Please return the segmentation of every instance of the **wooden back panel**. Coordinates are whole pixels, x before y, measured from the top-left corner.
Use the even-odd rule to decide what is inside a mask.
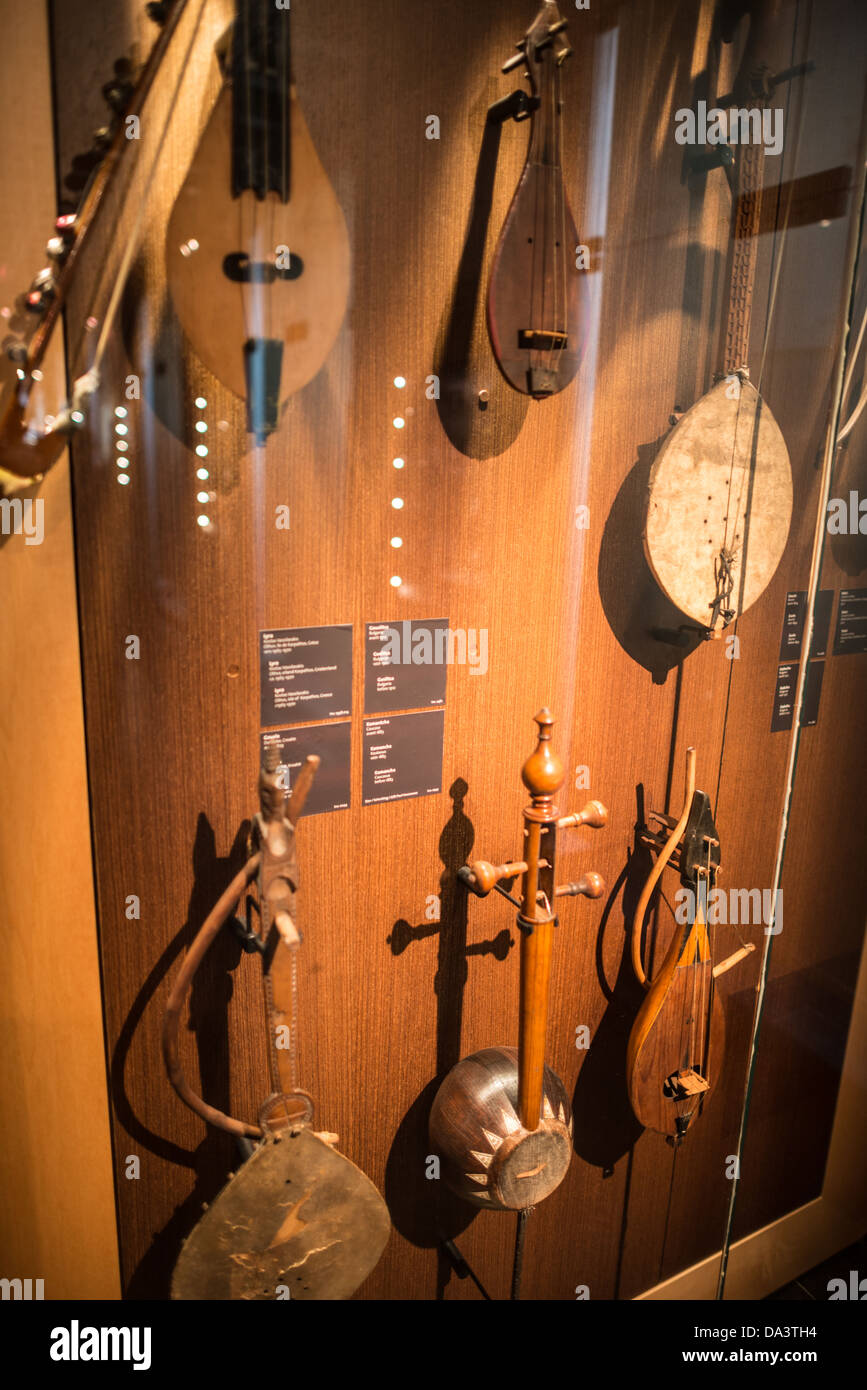
[[[559,861],[564,880],[593,862],[611,887],[608,903],[565,902],[553,961],[548,1060],[573,1096],[576,1157],[562,1186],[537,1210],[525,1257],[524,1297],[628,1297],[717,1248],[729,1193],[723,1167],[736,1142],[758,952],[719,982],[727,1007],[727,1060],[717,1095],[675,1161],[661,1136],[637,1130],[622,1073],[626,1039],[642,993],[631,984],[626,930],[640,862],[630,867],[639,787],[655,810],[678,791],[685,747],[699,747],[699,779],[714,799],[729,886],[768,886],[773,868],[787,741],[769,730],[785,592],[806,584],[827,388],[845,290],[839,271],[852,198],[843,217],[790,238],[763,388],[787,439],[795,477],[795,518],[781,570],[739,626],[740,658],[730,662],[721,643],[682,652],[650,634],[673,621],[647,573],[640,545],[646,477],[672,408],[688,406],[709,384],[730,208],[722,176],[688,191],[670,114],[700,94],[712,7],[692,0],[601,6],[569,17],[575,54],[565,74],[564,172],[580,235],[593,248],[594,337],[576,381],[553,400],[494,410],[502,393],[479,314],[455,313],[450,297],[463,263],[487,265],[526,153],[521,127],[502,131],[487,220],[470,216],[488,105],[508,89],[497,67],[528,21],[524,3],[414,5],[326,0],[292,26],[299,101],[348,222],[353,267],[350,310],[326,367],[289,405],[281,429],[260,452],[249,447],[241,404],[216,384],[184,347],[164,286],[164,229],[192,152],[204,85],[215,92],[207,43],[198,44],[161,169],[147,235],[105,380],[96,430],[75,446],[78,554],[104,985],[118,1156],[141,1155],[142,1179],[118,1184],[124,1276],[131,1295],[163,1296],[179,1244],[235,1159],[228,1142],[204,1130],[176,1101],[157,1063],[161,1005],[182,951],[243,855],[242,822],[254,811],[258,756],[258,630],[347,621],[354,629],[352,808],[301,822],[301,1083],[317,1097],[319,1121],[385,1193],[396,1233],[361,1298],[475,1297],[436,1258],[437,1229],[454,1236],[494,1296],[507,1295],[512,1224],[494,1212],[470,1217],[426,1177],[426,1115],[438,1081],[462,1054],[516,1041],[519,966],[509,905],[467,898],[453,876],[467,857],[510,858],[524,797],[519,776],[535,709],[549,704],[568,775],[563,811],[587,799],[580,767],[612,815],[604,836],[571,835]],[[363,623],[446,615],[452,627],[488,631],[488,671],[448,670],[442,795],[361,807]],[[256,970],[226,939],[198,982],[184,1066],[214,1105],[253,1117],[266,1077]],[[426,388],[444,337],[470,324],[465,348],[491,409],[466,455],[456,449]],[[813,914],[787,899],[785,975],[800,971],[811,999],[825,961],[852,950],[862,921],[851,876],[818,943]],[[840,81],[833,101],[848,118],[827,123],[814,169],[855,164],[855,86]],[[808,1144],[816,1193],[827,1130],[773,1110],[752,1120],[767,1145]],[[130,405],[131,485],[119,488],[109,438],[128,373],[141,374],[144,400]],[[212,528],[197,527],[193,398],[208,399]],[[856,10],[842,1],[813,31],[819,57],[830,62]],[[780,1169],[751,1201],[751,1225],[804,1184]],[[862,658],[839,659],[833,673],[844,724]],[[761,352],[771,233],[761,255],[752,349]],[[856,821],[855,781],[834,808],[842,823]],[[766,1060],[771,1094],[788,1065],[779,1048]],[[830,784],[825,760],[805,772],[816,797]],[[663,914],[651,953],[659,961],[671,923]],[[141,636],[140,659],[125,659],[128,635]],[[594,1038],[588,1053],[574,1046],[582,1024]],[[282,505],[292,510],[288,532],[272,524]],[[440,116],[440,139],[424,137],[429,115]],[[141,899],[140,919],[125,916],[130,894]],[[580,505],[589,506],[589,528],[575,527]],[[820,735],[837,733],[823,705]],[[460,22],[460,48],[441,41]],[[702,1186],[702,1221],[690,1196]]]

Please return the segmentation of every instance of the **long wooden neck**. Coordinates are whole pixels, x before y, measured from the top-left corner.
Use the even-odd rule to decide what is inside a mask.
[[[550,748],[552,719],[545,709],[536,718],[539,729],[539,743],[522,768],[522,780],[531,792],[531,803],[524,811],[525,864],[520,925],[522,929],[519,1046],[519,1114],[524,1128],[532,1132],[540,1124],[543,1088],[549,989],[554,926],[556,840],[558,811],[553,799],[563,782],[563,767]]]
[[[532,131],[528,157],[530,162],[553,167],[560,167],[560,144],[559,135],[561,118],[560,111],[561,89],[560,72],[552,52],[547,50],[536,67],[536,84],[539,106],[533,116]]]
[[[782,67],[783,0],[732,0],[731,24],[749,13],[749,30],[737,77],[727,108],[748,116],[749,136],[742,128],[736,152],[735,200],[733,209],[729,301],[722,348],[723,374],[728,375],[746,367],[749,359],[750,333],[765,167],[763,115],[772,100],[773,74]],[[733,30],[723,37],[733,37]]]
[[[290,9],[278,9],[273,0],[236,0],[236,13],[231,54],[232,106],[232,196],[236,197],[250,189],[262,200],[268,192],[276,192],[284,203],[289,200],[291,169],[290,111],[289,96],[291,77]]]

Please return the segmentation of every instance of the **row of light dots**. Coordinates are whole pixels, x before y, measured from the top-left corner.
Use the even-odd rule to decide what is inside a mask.
[[[126,421],[128,414],[127,408],[123,406],[117,406],[114,412],[115,418],[115,447],[117,451],[116,463],[118,470],[117,479],[120,485],[128,485],[130,481],[129,467],[131,462],[127,456],[129,445],[127,438],[128,428]]]
[[[203,438],[195,447],[195,452],[200,461],[208,458],[209,450]],[[196,478],[201,482],[205,482],[210,478],[209,470],[201,461],[196,471]],[[199,505],[206,505],[211,499],[211,494],[204,489],[197,492],[196,500]],[[206,420],[200,419],[195,422],[195,431],[202,436],[208,432],[208,426]],[[210,525],[210,518],[206,513],[200,512],[197,516],[197,524],[203,528]],[[194,404],[201,411],[207,408],[207,399],[200,395],[196,397]]]
[[[391,501],[392,508],[397,511],[401,511],[404,506],[404,500],[398,496],[394,496]],[[394,416],[393,423],[394,429],[403,430],[406,422],[404,416]],[[406,378],[399,375],[394,378],[393,385],[398,389],[404,389],[406,385]],[[399,536],[392,536],[390,542],[391,547],[397,550],[403,546],[403,539]],[[389,582],[393,588],[400,588],[403,582],[400,575],[392,575]],[[405,465],[404,457],[395,457],[392,461],[394,469],[403,469]]]

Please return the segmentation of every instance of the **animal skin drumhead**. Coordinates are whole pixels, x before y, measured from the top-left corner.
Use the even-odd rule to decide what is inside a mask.
[[[786,545],[792,510],[791,468],[785,442],[770,409],[751,383],[730,377],[719,382],[686,413],[668,436],[651,470],[644,547],[649,566],[665,595],[685,614],[706,628],[714,625],[713,612],[725,550],[731,593],[722,606],[739,615],[758,599],[771,580]]]
[[[266,1137],[211,1204],[183,1246],[172,1278],[172,1298],[182,1300],[339,1300],[349,1298],[377,1264],[391,1231],[387,1208],[378,1190],[360,1169],[308,1129]]]

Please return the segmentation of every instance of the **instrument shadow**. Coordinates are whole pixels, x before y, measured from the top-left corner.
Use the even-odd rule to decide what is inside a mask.
[[[603,1177],[610,1176],[618,1160],[630,1150],[642,1132],[629,1103],[626,1072],[626,1049],[633,1022],[645,995],[631,969],[629,946],[629,929],[642,886],[652,862],[648,849],[638,846],[630,854],[611,890],[602,913],[595,954],[596,977],[607,1004],[580,1069],[572,1096],[574,1127],[573,1148],[586,1164],[602,1169]],[[623,923],[614,928],[622,934],[624,945],[614,986],[607,985],[604,966],[606,932],[619,900]]]
[[[396,921],[387,940],[395,958],[416,942],[438,935],[438,958],[433,988],[436,999],[436,1073],[406,1111],[393,1138],[386,1164],[384,1192],[393,1226],[413,1246],[438,1250],[437,1299],[442,1299],[454,1268],[453,1260],[441,1246],[467,1228],[478,1214],[478,1209],[451,1193],[443,1179],[428,1177],[432,1157],[427,1125],[432,1104],[444,1077],[460,1059],[463,1004],[470,955],[491,955],[502,963],[515,943],[506,929],[491,940],[467,944],[468,894],[456,873],[469,859],[475,837],[474,828],[463,807],[469,784],[459,777],[449,789],[454,809],[440,836],[438,850],[443,869],[440,879],[440,921],[413,926],[404,919]]]
[[[661,437],[647,444],[638,446],[638,459],[620,486],[606,520],[600,549],[597,578],[603,610],[614,636],[627,654],[650,673],[654,684],[663,685],[670,671],[676,667],[704,641],[706,635],[662,593],[645,558],[642,533],[650,475],[655,457],[665,438]]]
[[[486,267],[493,252],[487,251],[489,225],[502,125],[486,118],[480,149],[466,234],[452,292],[439,330],[434,360],[441,387],[437,407],[442,426],[454,447],[465,456],[483,460],[502,454],[513,443],[522,428],[530,400],[511,389],[496,363],[488,336],[485,295]],[[485,400],[479,399],[481,390],[487,393]]]
[[[215,835],[204,812],[199,813],[192,857],[194,878],[186,922],[157,959],[138,993],[121,1028],[110,1062],[111,1095],[117,1119],[138,1149],[144,1149],[169,1162],[195,1171],[195,1187],[154,1238],[126,1285],[126,1298],[168,1298],[170,1275],[182,1243],[198,1219],[203,1202],[211,1202],[225,1184],[227,1173],[238,1164],[237,1150],[231,1136],[210,1127],[194,1150],[185,1149],[150,1129],[137,1115],[137,1099],[129,1091],[126,1073],[127,1062],[137,1031],[175,962],[196,935],[217,898],[243,864],[249,823],[242,824],[225,859],[215,854]],[[229,1102],[228,1004],[233,992],[231,976],[242,957],[241,944],[227,932],[221,933],[194,981],[188,1025],[196,1034],[200,1075],[206,1092],[224,1109]],[[155,1054],[159,1049],[158,1040],[152,1044]]]

